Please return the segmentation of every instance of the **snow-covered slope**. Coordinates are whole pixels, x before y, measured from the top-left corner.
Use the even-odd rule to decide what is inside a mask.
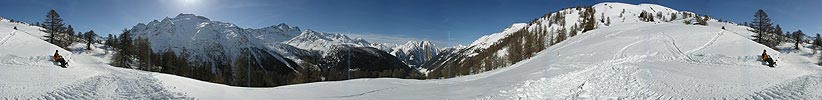
[[[809,52],[788,54],[776,52],[735,33],[741,33],[749,31],[729,31],[711,26],[684,25],[679,23],[633,23],[598,29],[566,40],[571,42],[563,42],[549,48],[532,58],[507,67],[483,73],[447,79],[421,80],[393,79],[389,78],[361,79],[333,82],[323,82],[293,85],[272,88],[248,90],[212,84],[191,82],[194,80],[178,80],[173,76],[161,75],[157,77],[175,87],[173,90],[190,93],[191,96],[209,98],[259,99],[261,98],[272,99],[398,99],[538,99],[649,99],[822,99],[822,91],[817,90],[822,87],[822,68],[813,64],[814,61],[805,56]],[[755,60],[764,48],[770,54],[779,56],[779,65],[775,68],[770,68]]]
[[[809,52],[795,53],[780,53],[752,41],[748,39],[750,32],[744,27],[728,23],[721,23],[711,19],[708,26],[686,25],[680,22],[637,22],[613,23],[609,26],[600,25],[597,29],[574,36],[543,51],[531,58],[507,67],[477,74],[447,79],[421,80],[389,79],[385,78],[371,79],[361,79],[333,82],[324,82],[294,85],[257,90],[253,93],[227,94],[228,97],[250,94],[274,93],[278,95],[254,95],[262,98],[293,99],[381,99],[401,98],[406,99],[621,99],[802,99],[821,99],[822,92],[816,88],[822,88],[822,71],[819,66],[812,64],[816,61],[808,58]],[[778,59],[778,67],[770,68],[755,60],[763,49]],[[178,91],[196,91],[219,90],[242,91],[228,88],[204,88],[182,85],[174,85]],[[191,96],[214,97],[213,93],[198,93]],[[163,79],[172,77],[159,77],[163,80],[177,81],[173,83],[187,83],[175,80]],[[643,4],[626,6],[652,6],[656,5]],[[620,3],[610,3],[607,5],[623,5]],[[254,97],[243,98],[252,100]]]
[[[186,99],[185,95],[180,93],[171,92],[155,78],[151,77],[154,73],[112,67],[106,64],[107,60],[102,58],[106,56],[102,49],[94,48],[95,51],[79,52],[74,52],[68,51],[42,40],[40,35],[47,34],[38,30],[42,28],[19,23],[11,23],[7,20],[2,20],[0,26],[0,68],[0,99]],[[61,68],[55,63],[51,61],[51,56],[57,50],[61,55],[67,59],[69,63],[68,68]],[[71,49],[80,50],[86,46],[70,46]],[[12,29],[15,25],[19,30]]]
[[[789,53],[781,53],[750,40],[748,28],[714,21],[710,21],[708,26],[686,25],[679,22],[645,22],[623,23],[598,28],[567,39],[540,52],[535,56],[512,65],[482,73],[446,79],[417,80],[409,79],[381,78],[355,79],[351,80],[290,85],[270,88],[243,88],[205,82],[173,75],[152,73],[111,67],[104,64],[98,53],[82,53],[74,54],[44,42],[36,37],[11,30],[8,23],[0,21],[0,37],[4,37],[0,44],[0,94],[0,98],[7,99],[184,99],[190,96],[196,99],[277,99],[300,100],[333,99],[361,100],[366,99],[410,99],[414,100],[429,99],[488,99],[492,100],[505,99],[806,99],[813,100],[822,99],[822,67],[814,64],[819,54],[813,54],[806,48]],[[71,64],[69,68],[63,69],[56,66],[48,60],[51,50],[57,50],[66,55],[70,55]],[[777,58],[778,65],[773,69],[756,60],[763,50]],[[378,51],[371,48],[368,52]]]
[[[475,48],[479,49],[483,48],[487,48],[492,45],[498,43],[502,38],[506,37],[511,34],[527,26],[529,24],[525,23],[517,23],[513,24],[507,28],[500,32],[487,35],[481,37],[470,44],[468,45],[471,46],[476,46]]]

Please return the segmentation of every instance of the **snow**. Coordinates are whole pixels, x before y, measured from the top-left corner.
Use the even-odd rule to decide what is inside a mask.
[[[730,23],[722,23],[712,20],[708,26],[686,25],[676,21],[668,22],[627,22],[606,26],[574,36],[539,53],[535,56],[512,65],[486,72],[446,79],[434,79],[424,80],[385,78],[368,78],[339,81],[320,82],[290,85],[268,88],[245,88],[205,82],[179,76],[112,67],[105,64],[107,55],[99,44],[93,51],[78,50],[83,44],[70,45],[71,52],[42,41],[36,34],[46,34],[36,28],[6,21],[0,22],[0,85],[0,99],[237,99],[241,100],[254,99],[276,99],[299,100],[332,99],[358,100],[367,99],[409,99],[413,100],[472,99],[680,99],[822,99],[822,67],[815,65],[816,59],[821,54],[813,54],[809,48],[777,51],[751,41],[748,27],[734,25]],[[48,60],[55,49],[68,58],[71,63],[68,68],[60,68]],[[756,60],[764,49],[778,61],[777,67],[771,68]],[[637,9],[653,8],[658,11],[666,7],[641,3]],[[482,38],[486,41],[477,43],[493,43],[493,38],[498,36],[491,35]],[[634,5],[615,3],[607,3],[615,8]],[[777,47],[782,48],[792,47],[789,42]],[[10,28],[18,25],[19,31]]]
[[[0,23],[0,37],[4,37],[0,44],[0,80],[0,99],[183,99],[187,98],[182,94],[170,92],[162,86],[158,79],[150,77],[156,73],[150,73],[134,70],[111,67],[106,64],[107,59],[102,59],[107,57],[103,49],[96,48],[91,51],[79,51],[71,52],[48,43],[39,38],[38,34],[47,34],[39,31],[39,27],[29,26],[18,23],[11,23],[6,20]],[[67,59],[69,63],[68,68],[62,68],[50,60],[54,50],[57,50],[61,55]],[[73,50],[81,50],[86,46],[83,44],[76,44],[69,47]],[[19,30],[14,30],[12,26],[17,26]]]
[[[299,35],[283,43],[285,43],[301,49],[310,50],[322,51],[323,52],[330,51],[335,46],[346,45],[358,47],[370,46],[372,44],[360,38],[353,39],[341,34],[327,33],[319,32],[311,30],[305,30]]]
[[[218,62],[213,60],[226,61],[233,61],[241,53],[240,49],[245,48],[265,48],[274,44],[282,42],[298,35],[301,30],[297,27],[284,24],[280,24],[258,29],[243,29],[233,24],[217,21],[213,21],[205,17],[192,14],[180,14],[173,18],[165,18],[160,21],[154,20],[146,24],[140,23],[128,30],[134,35],[133,38],[149,38],[153,52],[163,52],[167,50],[172,50],[178,54],[187,54],[193,61],[207,61]],[[212,53],[214,52],[222,52],[226,55]],[[212,58],[215,56],[219,56],[219,58]]]
[[[404,63],[409,65],[412,69],[416,69],[422,72],[426,72],[429,70],[419,66],[426,62],[427,60],[432,58],[438,54],[439,52],[439,48],[435,45],[428,41],[408,41],[407,43],[399,46],[394,47],[390,53],[391,54],[403,61]]]
[[[521,29],[527,25],[529,24],[525,23],[515,23],[510,26],[502,31],[501,32],[488,35],[484,36],[481,37],[470,44],[468,45],[471,46],[475,46],[481,48],[486,48],[494,44],[500,40],[501,39]]]
[[[174,80],[176,76],[161,76],[160,80],[169,81],[176,91],[187,91],[193,96],[213,97],[215,93],[196,93],[196,91],[220,91],[221,97],[236,97],[243,99],[347,99],[355,100],[364,99],[387,99],[391,98],[414,99],[583,99],[817,99],[822,98],[822,91],[817,90],[822,87],[822,69],[806,56],[810,52],[798,53],[781,53],[749,40],[746,36],[731,33],[749,34],[748,31],[728,31],[715,26],[686,25],[679,23],[627,23],[621,25],[598,29],[577,36],[554,46],[532,58],[510,66],[478,74],[446,79],[417,80],[385,78],[348,80],[344,81],[308,83],[270,88],[253,89],[226,87],[221,85],[204,87],[190,84],[207,84],[187,81]],[[764,48],[770,55],[778,55],[779,65],[774,68],[768,67],[755,60]]]

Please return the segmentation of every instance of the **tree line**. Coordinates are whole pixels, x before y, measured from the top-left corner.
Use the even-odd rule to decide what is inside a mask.
[[[84,42],[86,43],[86,50],[91,50],[91,45],[94,43],[100,43],[94,38],[98,35],[92,30],[87,31],[89,32],[76,32],[75,34],[75,29],[70,25],[66,25],[63,20],[57,12],[56,10],[50,10],[46,15],[46,17],[42,23],[37,22],[32,26],[38,26],[43,28],[42,32],[49,33],[45,36],[46,41],[57,46],[66,49],[70,49],[67,47],[75,43]]]

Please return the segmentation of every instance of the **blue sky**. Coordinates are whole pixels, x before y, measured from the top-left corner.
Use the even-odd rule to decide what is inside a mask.
[[[402,43],[408,40],[428,40],[441,45],[468,44],[481,36],[497,32],[516,22],[527,22],[544,14],[568,7],[580,5],[591,5],[601,2],[650,3],[659,4],[683,11],[690,11],[740,23],[751,20],[756,9],[764,9],[776,24],[780,24],[785,30],[794,31],[801,28],[806,34],[814,34],[822,31],[822,21],[819,17],[822,13],[818,7],[822,0],[793,0],[789,1],[779,0],[628,0],[606,1],[598,0],[4,0],[0,5],[0,16],[7,18],[29,22],[42,21],[48,9],[56,9],[68,24],[72,25],[76,30],[83,31],[94,30],[99,34],[117,33],[124,28],[130,28],[138,23],[145,23],[152,20],[175,16],[180,13],[191,13],[207,17],[214,20],[232,23],[245,28],[260,28],[281,23],[298,26],[304,29],[311,29],[324,32],[346,33],[353,37],[358,37],[377,42]]]

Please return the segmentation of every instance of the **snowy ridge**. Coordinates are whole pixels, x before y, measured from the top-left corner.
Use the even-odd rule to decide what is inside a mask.
[[[309,29],[304,31],[299,35],[283,43],[291,45],[298,48],[308,50],[312,50],[324,52],[330,51],[336,46],[342,46],[365,47],[370,47],[372,44],[360,38],[353,39],[341,34],[317,32]]]
[[[428,41],[408,41],[406,44],[394,47],[392,52],[390,53],[400,59],[411,67],[417,69],[424,70],[424,69],[417,68],[427,61],[435,56],[439,53],[439,50],[437,46],[433,44]]]
[[[212,62],[227,61],[231,62],[237,59],[243,53],[242,48],[265,48],[273,44],[278,43],[295,36],[300,29],[298,27],[294,27],[283,24],[276,25],[260,29],[242,29],[233,24],[217,21],[213,21],[204,17],[191,14],[180,14],[173,18],[165,18],[161,21],[154,20],[146,24],[140,23],[128,30],[133,34],[135,39],[140,38],[147,38],[151,43],[152,50],[155,52],[163,52],[167,50],[171,50],[179,54],[187,54],[192,61],[208,61]],[[288,65],[286,60],[272,51],[266,51],[275,54],[273,57]],[[289,67],[295,67],[296,65],[289,65]]]
[[[500,32],[487,35],[481,37],[470,44],[468,45],[470,46],[474,46],[477,48],[487,48],[492,45],[498,42],[499,42],[499,40],[515,32],[527,26],[527,23],[516,23],[514,24],[513,24],[507,28]]]

